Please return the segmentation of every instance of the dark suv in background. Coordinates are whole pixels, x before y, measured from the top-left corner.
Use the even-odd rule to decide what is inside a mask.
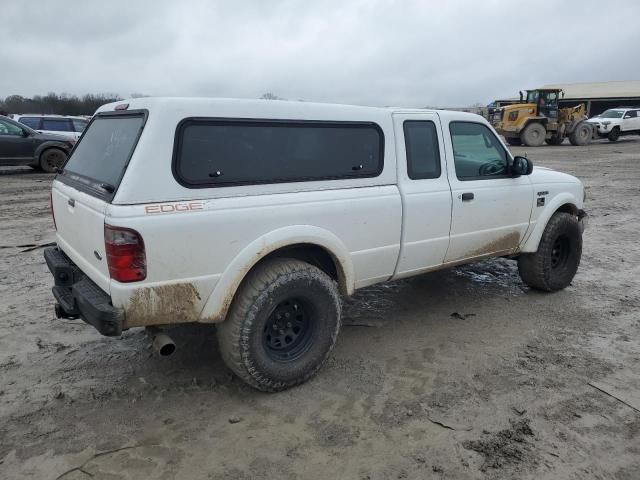
[[[25,165],[42,170],[49,173],[55,173],[64,163],[75,142],[75,140],[52,134],[39,133],[27,126],[0,115],[0,166],[10,166]]]
[[[61,135],[76,140],[78,139],[88,124],[88,119],[81,117],[67,116],[47,114],[14,114],[12,119],[42,133],[47,133]]]

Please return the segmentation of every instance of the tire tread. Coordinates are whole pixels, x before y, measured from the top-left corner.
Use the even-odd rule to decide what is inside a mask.
[[[547,224],[536,252],[523,254],[518,258],[518,269],[522,280],[532,288],[548,292],[559,290],[565,287],[559,287],[551,282],[550,275],[550,266],[546,264],[545,260],[550,256],[555,238],[554,232],[561,228],[564,223],[576,224],[574,228],[578,228],[577,223],[577,219],[571,214],[564,212],[555,212]],[[579,264],[582,248],[581,236],[578,234],[578,257],[576,271]]]
[[[224,362],[239,378],[251,386],[261,391],[274,392],[295,386],[303,383],[315,374],[322,366],[335,344],[341,326],[340,305],[340,300],[335,282],[324,272],[311,264],[295,259],[278,258],[266,261],[249,274],[238,290],[225,321],[218,325],[217,332],[220,351]],[[275,283],[286,277],[291,278],[302,275],[310,275],[321,281],[332,284],[330,290],[338,307],[337,327],[332,333],[331,346],[322,359],[315,367],[300,377],[290,382],[275,381],[260,373],[253,365],[250,358],[243,357],[243,351],[247,350],[251,325],[247,323],[248,314],[254,306],[258,298],[266,287]]]

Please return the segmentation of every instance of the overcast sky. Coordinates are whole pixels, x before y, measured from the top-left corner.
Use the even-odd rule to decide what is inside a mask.
[[[125,97],[137,91],[149,95],[243,97],[256,98],[269,91],[287,99],[372,105],[425,106],[465,106],[480,102],[485,104],[497,97],[516,96],[518,90],[550,83],[640,79],[640,1],[544,1],[408,1],[374,0],[302,1],[112,0],[106,1],[66,0],[62,2],[2,0],[0,19],[0,96],[44,94],[51,91],[75,94],[115,92]]]

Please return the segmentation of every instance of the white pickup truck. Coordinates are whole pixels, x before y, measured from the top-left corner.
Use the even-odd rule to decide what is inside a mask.
[[[190,322],[217,323],[220,350],[226,363],[242,380],[263,391],[277,391],[299,384],[313,375],[331,352],[341,325],[341,297],[366,286],[494,257],[517,259],[521,278],[533,288],[551,292],[568,286],[576,272],[581,258],[584,188],[577,178],[545,168],[534,168],[528,158],[513,157],[487,121],[476,115],[462,112],[362,107],[294,102],[211,99],[141,98],[101,106],[52,185],[52,209],[57,230],[57,245],[44,252],[53,277],[57,317],[83,319],[104,335],[115,336],[132,327],[149,327],[159,353],[168,354],[176,347],[161,327]]]

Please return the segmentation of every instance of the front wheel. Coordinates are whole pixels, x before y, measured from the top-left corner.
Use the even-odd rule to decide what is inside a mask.
[[[548,222],[539,244],[537,252],[519,255],[518,264],[519,273],[523,281],[533,288],[548,292],[560,290],[568,286],[574,278],[580,262],[582,250],[582,235],[577,216],[562,212],[556,212]]]
[[[614,142],[618,140],[620,136],[620,129],[617,127],[615,127],[608,135],[607,137],[609,141]]]
[[[540,146],[544,143],[546,134],[546,128],[540,123],[534,122],[527,125],[525,129],[522,131],[521,138],[522,142],[527,146],[531,147],[535,147]]]
[[[583,146],[589,144],[591,140],[592,135],[592,131],[590,125],[585,122],[580,122],[575,128],[569,137],[570,143],[575,146]]]
[[[275,259],[266,261],[251,272],[238,291],[225,321],[218,325],[218,341],[223,360],[234,373],[251,386],[262,391],[280,391],[303,383],[317,372],[334,347],[341,324],[340,299],[336,284],[328,275],[313,265],[294,259]]]

